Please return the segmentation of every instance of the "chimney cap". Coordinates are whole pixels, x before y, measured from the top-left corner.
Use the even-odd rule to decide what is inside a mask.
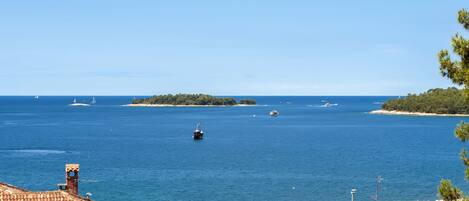
[[[77,171],[78,173],[79,169],[79,164],[66,164],[66,172],[67,172],[74,171],[72,172]]]

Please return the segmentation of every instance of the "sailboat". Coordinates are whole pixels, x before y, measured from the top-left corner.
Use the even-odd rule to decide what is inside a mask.
[[[69,106],[91,106],[89,104],[77,102],[77,101],[75,97],[72,104],[69,104]]]
[[[93,97],[90,103],[92,104],[96,104],[96,100],[95,97]]]

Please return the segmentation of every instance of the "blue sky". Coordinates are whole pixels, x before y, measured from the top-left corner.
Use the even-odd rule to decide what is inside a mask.
[[[148,95],[164,93],[207,93],[217,95],[401,95],[423,91],[430,88],[451,86],[450,82],[439,75],[436,53],[443,48],[450,48],[450,39],[457,31],[466,34],[456,22],[457,11],[469,4],[461,0],[397,0],[381,1],[371,0],[315,1],[311,0],[267,1],[99,1],[94,0],[66,1],[0,1],[0,95]]]

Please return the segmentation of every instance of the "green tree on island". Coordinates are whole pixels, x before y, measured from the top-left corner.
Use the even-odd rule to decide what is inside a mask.
[[[458,33],[452,38],[452,45],[454,54],[461,58],[458,60],[452,60],[448,51],[449,50],[441,50],[438,55],[440,66],[440,70],[443,76],[448,78],[457,85],[464,87],[464,93],[466,101],[466,105],[469,101],[469,40],[467,40]],[[449,180],[442,180],[438,190],[441,197],[447,201],[462,199],[466,200],[463,195],[463,192],[457,188],[453,186]],[[455,136],[463,143],[469,140],[469,125],[462,121],[455,130]],[[469,30],[469,14],[464,8],[458,12],[458,22],[463,25],[466,30]],[[465,179],[469,181],[469,159],[467,155],[467,151],[464,147],[460,154],[461,159],[466,167],[465,172]]]
[[[215,97],[210,95],[204,94],[177,94],[173,95],[171,94],[162,95],[154,96],[148,98],[136,99],[132,101],[132,104],[152,104],[175,105],[209,105],[230,106],[236,105],[238,104],[234,98],[222,97]],[[254,105],[256,104],[255,100],[241,100],[239,104],[250,104]]]
[[[256,105],[256,100],[250,99],[243,99],[239,101],[239,104],[250,105]]]

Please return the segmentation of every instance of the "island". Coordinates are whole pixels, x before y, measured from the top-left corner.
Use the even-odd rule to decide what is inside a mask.
[[[451,88],[443,89],[440,88],[432,89],[420,94],[410,94],[402,98],[392,99],[387,101],[382,105],[382,109],[369,112],[372,114],[404,115],[425,116],[469,116],[469,104],[466,102],[463,90],[452,87]]]
[[[134,99],[131,104],[125,106],[150,107],[167,107],[174,106],[186,107],[209,106],[241,106],[256,105],[256,101],[250,99],[240,100],[239,103],[233,98],[227,97],[217,97],[205,94],[167,94],[163,95],[157,95],[147,98],[138,99]]]
[[[256,105],[256,101],[252,99],[243,99],[239,101],[239,104],[244,105]]]

